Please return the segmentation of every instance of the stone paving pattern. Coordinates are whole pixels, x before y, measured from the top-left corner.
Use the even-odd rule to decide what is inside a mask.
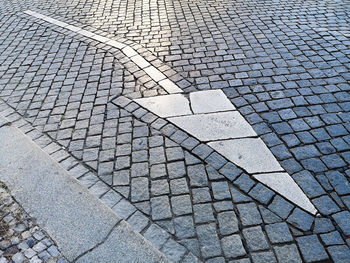
[[[12,197],[5,185],[0,182],[0,262],[3,263],[28,263],[38,263],[42,262],[53,263],[65,263],[67,262],[61,254],[54,242],[48,236],[36,223],[34,219],[30,217]]]
[[[135,97],[134,91],[158,89],[156,93],[162,93],[155,83],[148,84],[122,55],[105,49],[102,45],[54,28],[47,24],[39,25],[26,17],[5,14],[7,10],[16,11],[29,9],[27,3],[14,4],[4,1],[1,15],[0,40],[0,98],[14,109],[38,131],[31,134],[45,133],[48,137],[37,143],[47,147],[54,141],[66,150],[52,149],[53,156],[69,169],[74,168],[76,158],[124,198],[113,207],[138,228],[145,237],[159,243],[163,251],[172,250],[174,261],[182,260],[185,252],[174,244],[182,244],[201,260],[209,262],[227,262],[234,259],[238,262],[285,262],[289,260],[308,262],[323,261],[348,262],[350,258],[349,241],[350,209],[349,162],[350,146],[349,105],[350,101],[349,88],[349,12],[344,1],[237,1],[233,2],[223,1],[159,1],[155,3],[147,1],[103,1],[37,2],[35,6],[45,5],[45,12],[55,14],[65,21],[75,21],[142,45],[160,59],[165,70],[174,70],[182,75],[177,84],[186,90],[223,89],[233,104],[253,127],[285,169],[301,187],[322,215],[316,218],[295,207],[214,152],[183,132],[157,119],[157,123],[147,124],[156,118],[132,103],[110,103],[110,100],[122,94]],[[175,241],[154,240],[158,230],[157,225],[167,231]],[[98,182],[88,177],[89,173],[81,178],[91,190],[97,189]],[[137,216],[148,219],[136,221]]]

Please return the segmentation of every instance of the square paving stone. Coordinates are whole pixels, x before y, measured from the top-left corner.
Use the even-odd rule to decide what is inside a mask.
[[[227,182],[213,182],[212,185],[212,189],[214,197],[216,200],[231,199],[231,196],[228,184]]]
[[[208,204],[198,204],[193,206],[194,212],[194,218],[196,223],[204,223],[211,222],[215,221],[215,216],[214,218],[212,206],[209,202]]]
[[[192,212],[192,205],[191,200],[189,195],[181,195],[183,196],[179,196],[171,197],[171,202],[173,210],[173,213],[176,215],[180,215],[191,214]]]
[[[148,178],[144,177],[139,177],[131,180],[131,201],[133,202],[137,202],[142,201],[149,200],[149,186]]]
[[[217,234],[216,227],[214,223],[210,224],[208,224],[200,225],[196,227],[197,235],[199,240],[200,246],[201,251],[204,258],[207,258],[221,255],[221,251],[220,242]],[[229,240],[228,241],[234,242],[237,240]]]
[[[257,208],[255,203],[247,203],[245,204],[238,204],[237,207],[238,208],[239,216],[241,218],[243,226],[257,225],[262,223],[262,220],[259,212]]]
[[[277,262],[275,257],[273,253],[271,252],[258,252],[256,253],[252,253],[252,255],[253,263],[263,263],[267,262],[272,263]]]
[[[173,195],[177,195],[187,193],[189,193],[189,189],[187,183],[186,178],[179,178],[181,179],[176,179],[170,180],[170,185],[171,191]]]
[[[328,259],[328,256],[323,246],[318,239],[316,235],[312,235],[310,236],[306,236],[300,237],[296,239],[300,250],[306,262],[313,262],[317,261],[326,260]]]
[[[157,197],[151,198],[151,202],[152,218],[154,220],[158,220],[170,218],[172,217],[169,201],[169,198],[166,196],[159,196],[161,197]]]
[[[269,248],[269,244],[268,244],[265,236],[260,226],[256,226],[256,227],[247,228],[243,229],[243,235],[245,238],[249,248],[251,251],[255,251],[260,250],[267,249]]]
[[[218,217],[219,227],[221,235],[229,235],[238,232],[239,228],[238,227],[238,221],[236,215],[234,211],[226,211],[228,212],[223,212],[218,214]]]
[[[221,239],[222,247],[226,258],[235,258],[240,256],[244,256],[246,253],[246,252],[243,246],[241,239],[239,235],[230,235],[232,236],[228,236]]]
[[[302,261],[296,245],[292,244],[290,245],[278,246],[274,247],[275,252],[277,256],[278,262],[283,263],[301,263]]]
[[[285,222],[281,222],[281,223],[272,224],[268,225],[265,226],[266,232],[271,242],[271,243],[275,244],[276,243],[283,243],[293,241],[293,238],[289,230],[288,226]]]

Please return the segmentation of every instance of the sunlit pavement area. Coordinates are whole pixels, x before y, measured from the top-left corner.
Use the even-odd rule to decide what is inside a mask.
[[[182,262],[350,262],[350,4],[349,0],[333,1],[283,1],[209,1],[161,0],[157,1],[91,0],[49,1],[5,1],[0,2],[0,114],[29,137],[64,168],[171,261]]]

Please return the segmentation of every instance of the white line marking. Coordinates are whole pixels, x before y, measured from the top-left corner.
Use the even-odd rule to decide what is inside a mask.
[[[24,13],[43,20],[55,25],[62,27],[94,40],[111,46],[120,50],[128,57],[138,66],[145,71],[146,74],[150,77],[162,87],[170,94],[184,92],[177,85],[170,80],[161,72],[153,66],[144,58],[133,48],[125,44],[106,37],[102,36],[81,28],[66,23],[41,14],[30,10],[27,10],[22,13]]]

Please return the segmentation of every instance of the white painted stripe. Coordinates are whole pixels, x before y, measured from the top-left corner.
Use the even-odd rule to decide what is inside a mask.
[[[125,44],[106,37],[102,36],[81,28],[66,23],[41,14],[30,10],[27,10],[22,13],[30,15],[48,22],[55,25],[62,27],[79,34],[97,41],[119,49],[139,67],[145,71],[147,75],[160,85],[166,91],[170,94],[175,93],[182,93],[183,91],[174,83],[170,80],[161,72],[153,66],[144,58],[133,48]]]

